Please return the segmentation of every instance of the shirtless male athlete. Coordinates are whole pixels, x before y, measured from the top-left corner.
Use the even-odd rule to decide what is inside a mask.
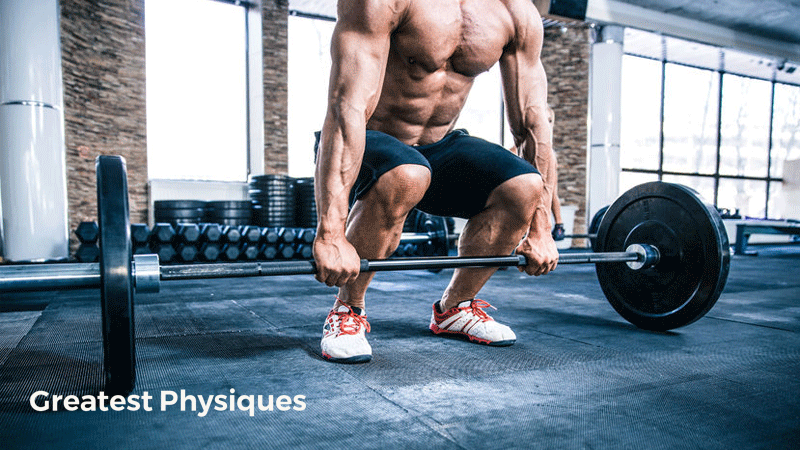
[[[313,249],[320,282],[340,288],[336,302],[325,322],[321,344],[323,357],[336,362],[363,362],[371,360],[372,350],[364,335],[369,329],[365,313],[365,294],[373,273],[359,273],[359,259],[386,259],[398,245],[406,216],[414,206],[431,214],[468,218],[459,243],[459,254],[465,256],[523,254],[529,263],[523,270],[530,275],[543,275],[555,269],[559,256],[550,232],[550,210],[555,171],[546,101],[547,81],[540,58],[543,36],[541,19],[531,0],[338,0],[338,18],[331,44],[332,63],[327,113],[317,147],[316,186],[318,229]],[[498,346],[514,344],[516,337],[510,328],[495,321],[482,310],[489,304],[474,297],[497,269],[492,268],[456,269],[441,299],[433,304],[430,331],[460,336],[479,343]],[[476,76],[500,61],[506,107],[519,157],[501,147],[453,128]]]

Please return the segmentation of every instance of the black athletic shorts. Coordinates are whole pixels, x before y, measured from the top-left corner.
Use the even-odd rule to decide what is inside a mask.
[[[438,142],[421,146],[410,146],[387,134],[367,129],[364,157],[358,177],[351,191],[351,204],[365,195],[383,174],[396,167],[405,164],[415,164],[427,167],[432,175],[430,187],[416,208],[434,215],[470,218],[483,210],[491,192],[502,183],[519,175],[530,173],[539,173],[533,165],[500,146],[469,135],[466,130],[458,129],[449,133]],[[320,133],[316,134],[318,146]]]

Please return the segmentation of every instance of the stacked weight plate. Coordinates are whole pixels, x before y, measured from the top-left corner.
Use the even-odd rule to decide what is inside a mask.
[[[211,201],[207,202],[206,211],[206,221],[223,225],[232,226],[242,226],[252,224],[252,205],[250,201]]]
[[[314,177],[300,178],[295,180],[295,197],[296,201],[295,220],[295,225],[299,227],[308,228],[315,228],[317,224],[317,213],[314,192]]]
[[[295,217],[295,206],[294,179],[286,175],[260,175],[251,177],[250,184],[250,196],[253,206],[253,218],[254,224],[263,227],[290,227],[294,225]]]
[[[205,215],[206,202],[194,200],[159,200],[154,202],[154,217],[156,223],[169,223],[175,225],[182,223],[200,223],[204,221]]]

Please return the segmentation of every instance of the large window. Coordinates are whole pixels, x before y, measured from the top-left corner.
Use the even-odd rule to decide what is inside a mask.
[[[663,147],[663,171],[714,174],[716,164],[717,130],[717,117],[719,97],[718,78],[714,72],[673,64],[666,64],[664,70],[664,106],[663,129],[664,134]]]
[[[800,159],[800,87],[761,78],[765,65],[763,61],[730,51],[728,60],[737,62],[727,70],[719,48],[715,60],[714,51],[704,47],[704,57],[687,62],[686,58],[696,53],[695,44],[664,37],[663,58],[657,59],[651,54],[625,54],[623,58],[621,153],[622,174],[620,180],[622,190],[644,181],[659,179],[683,184],[693,188],[716,207],[739,211],[742,216],[779,218],[783,217],[798,218],[799,210],[785,207],[783,184],[784,166],[787,161]],[[682,55],[684,61],[670,61],[667,54]],[[752,63],[753,73],[747,73],[746,63]]]
[[[621,90],[621,102],[624,116],[632,118],[621,122],[621,147],[626,148],[637,148],[636,152],[622,152],[621,157],[621,163],[623,167],[635,167],[646,169],[657,170],[659,166],[660,152],[660,133],[661,107],[660,102],[662,74],[662,65],[657,61],[641,58],[623,57],[622,84],[628,88]]]
[[[150,179],[247,181],[248,172],[247,15],[246,7],[231,3],[208,0],[146,0],[145,7],[148,174]]]
[[[289,152],[288,157],[289,175],[296,177],[314,176],[314,132],[321,130],[326,112],[330,70],[331,64],[330,47],[331,37],[335,24],[332,20],[316,19],[299,16],[290,16],[288,22],[288,140]]]

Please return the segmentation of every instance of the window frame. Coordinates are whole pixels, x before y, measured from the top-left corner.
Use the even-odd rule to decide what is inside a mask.
[[[784,182],[782,177],[772,175],[773,143],[776,85],[800,86],[776,80],[774,76],[770,79],[766,80],[760,77],[733,72],[727,72],[724,68],[712,69],[670,60],[663,56],[659,58],[634,53],[624,52],[625,57],[646,59],[660,62],[662,69],[660,104],[661,112],[659,138],[659,160],[657,169],[647,169],[632,167],[622,167],[621,172],[656,175],[660,181],[666,176],[686,176],[702,178],[709,178],[713,180],[714,190],[713,198],[708,200],[712,201],[714,206],[718,206],[720,181],[725,180],[757,181],[765,182],[765,190],[763,197],[764,218],[768,218],[770,214],[770,193],[772,189],[771,184]],[[666,64],[673,64],[706,71],[715,72],[719,78],[718,87],[717,121],[716,126],[717,133],[715,169],[713,173],[688,172],[669,170],[664,170],[664,114],[666,75]],[[767,164],[765,176],[721,174],[720,169],[722,137],[722,128],[724,97],[723,99],[724,79],[726,74],[734,75],[743,78],[770,82],[770,103],[768,120],[767,153]]]

